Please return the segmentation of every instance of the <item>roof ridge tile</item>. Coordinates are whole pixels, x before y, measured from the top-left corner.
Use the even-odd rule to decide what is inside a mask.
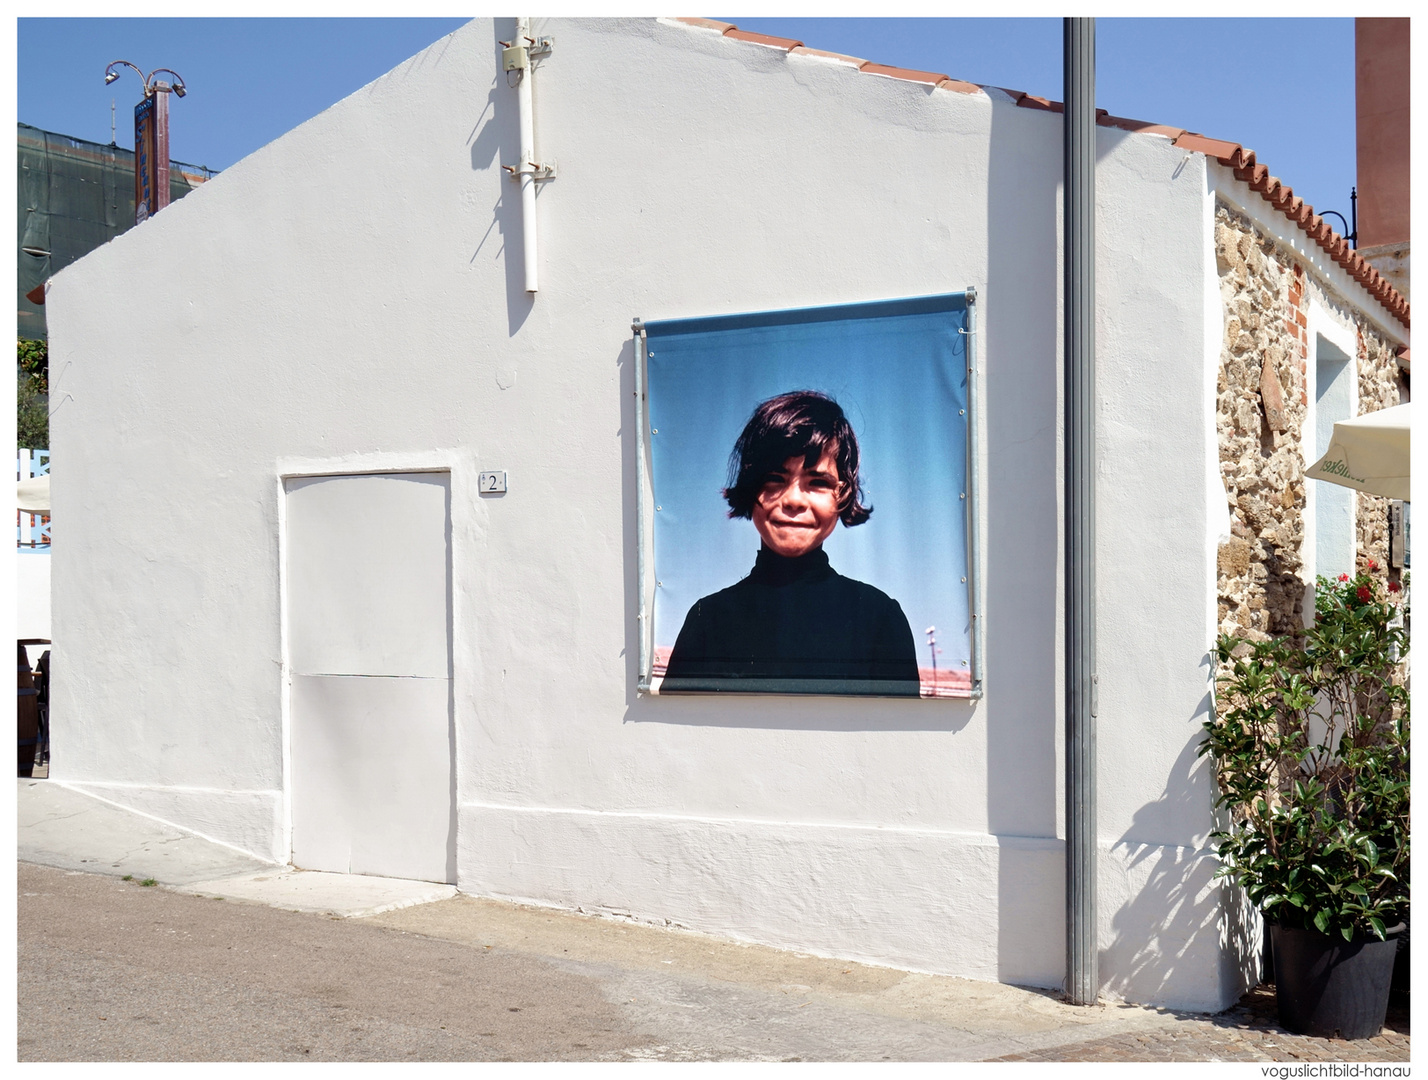
[[[802,45],[789,51],[792,53],[797,53],[801,55],[808,55],[848,62],[853,65],[860,67],[867,62],[864,58],[850,56],[845,54],[816,49]]]
[[[1017,106],[1061,113],[1065,110],[1063,103],[1019,91],[1007,91],[1015,96]]]
[[[727,38],[778,48],[787,52],[802,46],[803,42],[793,39],[776,37],[738,29],[736,25],[730,25],[723,35]]]
[[[1180,148],[1201,153],[1215,158],[1226,164],[1233,159],[1234,152],[1242,150],[1239,144],[1226,141],[1208,138],[1201,134],[1187,131],[1174,140],[1174,145]]]
[[[938,88],[960,93],[970,94],[975,93],[985,93],[984,88],[977,84],[955,79],[949,77],[938,83]]]
[[[679,17],[673,20],[691,26],[716,30],[722,34],[727,33],[728,30],[736,28],[731,24],[706,18],[684,17]]]
[[[1114,116],[1103,110],[1098,110],[1098,125],[1112,127],[1135,133],[1164,135],[1174,140],[1185,134],[1185,129],[1143,121]]]
[[[878,75],[927,84],[935,86],[942,82],[951,80],[949,75],[939,73],[935,73],[880,64],[871,61],[867,61],[859,68],[862,73]]]

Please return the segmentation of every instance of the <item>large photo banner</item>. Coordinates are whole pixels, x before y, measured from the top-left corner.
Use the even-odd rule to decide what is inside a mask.
[[[961,293],[850,305],[644,323],[649,477],[647,563],[653,602],[647,685],[658,694],[714,692],[949,697],[974,693],[973,587],[969,556],[968,297]]]

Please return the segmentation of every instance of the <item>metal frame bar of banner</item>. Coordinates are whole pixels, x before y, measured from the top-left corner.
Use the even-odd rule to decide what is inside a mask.
[[[636,450],[637,577],[639,594],[637,619],[638,651],[637,692],[651,693],[653,668],[653,613],[648,584],[653,545],[647,533],[652,527],[648,510],[651,481],[648,438],[649,419],[646,387],[647,365],[647,339],[642,321],[637,318],[632,323],[635,359],[634,383]]]
[[[966,301],[965,356],[967,377],[966,480],[968,486],[967,527],[966,539],[969,585],[968,599],[971,628],[971,699],[983,697],[983,578],[980,565],[980,533],[981,525],[979,467],[980,408],[977,387],[979,373],[975,348],[977,339],[977,290],[973,285],[965,289]]]

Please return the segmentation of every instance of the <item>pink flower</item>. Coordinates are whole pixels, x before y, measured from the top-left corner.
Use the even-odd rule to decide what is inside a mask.
[[[1393,593],[1401,591],[1401,583],[1395,580],[1388,583],[1388,590]]]
[[[1372,596],[1369,587],[1366,585],[1362,585],[1358,587],[1357,592],[1358,599],[1363,602],[1368,602]]]
[[[1349,580],[1349,575],[1346,573],[1341,573],[1338,579],[1341,582],[1345,582]]]
[[[1367,563],[1368,569],[1372,571],[1373,570],[1377,569],[1377,562],[1373,559],[1369,559]]]

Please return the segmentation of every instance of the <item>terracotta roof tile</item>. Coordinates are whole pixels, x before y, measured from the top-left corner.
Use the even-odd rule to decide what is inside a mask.
[[[1211,157],[1232,170],[1234,176],[1284,214],[1382,304],[1404,327],[1410,327],[1410,305],[1406,299],[1298,196],[1257,160],[1254,152],[1232,142],[1214,139],[1179,128],[1111,116],[1104,110],[1097,110],[1097,124],[1141,134],[1153,134],[1170,138],[1175,146]],[[879,64],[844,55],[807,48],[801,42],[738,30],[734,25],[707,19],[687,18],[677,20],[688,25],[717,30],[726,37],[800,53],[837,59],[854,64],[863,73],[903,79],[963,94],[1001,89],[954,80],[950,76]],[[1063,103],[1014,90],[1002,90],[1020,107],[1063,113]],[[1407,363],[1407,349],[1400,354]]]
[[[1017,106],[1056,112],[1060,113],[1064,111],[1063,103],[1017,91],[1008,91],[1015,96]]]
[[[864,73],[884,76],[927,84],[934,86],[950,79],[950,76],[916,70],[878,64],[869,61],[864,63],[859,69]]]
[[[724,32],[725,37],[743,41],[782,49],[786,51],[802,46],[802,42],[797,40],[770,36],[740,30],[733,26]]]
[[[1098,116],[1098,123],[1103,126],[1107,126],[1142,134],[1157,134],[1166,136],[1173,140],[1185,134],[1185,129],[1177,128],[1145,121],[1136,120],[1113,116],[1107,113]],[[1104,113],[1101,109],[1097,113]]]
[[[1199,152],[1218,159],[1227,164],[1235,152],[1242,148],[1237,144],[1208,138],[1197,133],[1185,132],[1174,141],[1176,146],[1187,150]]]
[[[984,93],[983,88],[979,85],[949,78],[947,78],[937,84],[938,88],[966,94]]]
[[[822,57],[847,62],[860,68],[863,64],[868,63],[865,59],[827,51],[809,48],[805,46],[801,46],[789,52]]]
[[[705,18],[678,18],[676,21],[693,26],[717,30],[721,35],[731,29],[735,29],[735,25]]]
[[[1256,191],[1262,191],[1264,181],[1268,176],[1268,167],[1260,163],[1254,163],[1248,167],[1232,169],[1236,178],[1246,182]]]

